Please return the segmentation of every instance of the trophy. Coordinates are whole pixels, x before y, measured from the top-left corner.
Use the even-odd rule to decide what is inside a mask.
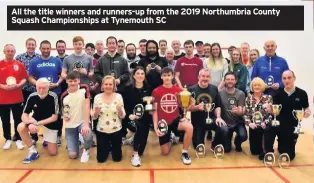
[[[63,118],[71,119],[70,118],[70,106],[69,105],[65,105],[63,109]]]
[[[153,105],[151,103],[154,98],[151,96],[147,96],[143,98],[143,101],[147,103],[145,106],[145,110],[148,111],[152,111],[153,109]]]
[[[267,86],[271,87],[274,83],[274,77],[271,75],[269,75],[266,80],[266,82]]]
[[[203,144],[199,144],[196,148],[196,154],[197,158],[204,158],[205,156],[206,148],[205,150],[205,145]]]
[[[279,161],[278,159],[279,163],[280,168],[288,168],[290,164],[290,158],[288,154],[286,153],[281,154],[279,157]]]
[[[269,167],[274,165],[275,163],[275,156],[273,152],[268,152],[270,153],[265,154],[264,159],[264,163],[266,167]]]
[[[14,78],[16,77],[10,76],[6,79],[6,84],[9,85],[13,85],[17,83],[16,79]]]
[[[224,147],[220,144],[216,146],[215,146],[214,150],[214,154],[216,158],[216,159],[221,158],[223,158],[224,154]]]
[[[294,133],[296,134],[300,134],[301,128],[301,122],[303,119],[304,114],[304,110],[303,109],[301,110],[293,110],[292,113],[294,117],[294,118],[298,120],[298,125],[299,126],[295,127]]]
[[[75,69],[79,69],[83,68],[83,66],[82,62],[76,62],[75,61],[74,66]]]
[[[164,135],[168,132],[168,126],[165,120],[161,119],[162,120],[158,121],[158,128],[160,132]]]
[[[209,114],[215,107],[215,103],[207,103],[205,104],[205,108],[206,110],[208,115],[206,119],[206,124],[210,124],[213,123],[213,119],[210,118]]]
[[[230,97],[229,99],[228,97],[228,102],[231,109],[238,106],[237,101],[235,97]]]
[[[280,104],[278,105],[272,105],[272,109],[274,116],[274,120],[272,122],[272,126],[275,127],[280,125],[280,122],[275,118],[280,114],[281,108],[282,110],[282,105]]]
[[[142,104],[138,104],[134,107],[133,112],[133,114],[140,118],[143,116],[144,112],[144,106]],[[133,119],[131,122],[130,120],[130,124],[133,128],[134,126],[135,131],[137,130],[137,126],[135,121]]]
[[[111,71],[110,75],[115,78],[116,78],[117,75],[115,70],[111,70]]]
[[[156,63],[151,63],[151,69],[155,69],[156,65]]]
[[[186,119],[187,108],[189,107],[192,95],[192,93],[187,90],[186,86],[182,89],[184,90],[180,92],[179,95],[180,99],[180,103],[184,111],[184,119]]]
[[[257,126],[261,126],[261,125],[263,121],[263,116],[261,112],[259,111],[255,112],[254,111],[252,118],[253,124],[254,122]]]

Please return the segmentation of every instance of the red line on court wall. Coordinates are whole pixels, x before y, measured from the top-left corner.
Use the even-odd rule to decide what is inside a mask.
[[[28,170],[21,178],[20,177],[16,183],[20,183],[27,177],[31,174],[33,170]]]
[[[276,170],[272,167],[269,169],[273,171],[272,172],[284,182],[286,183],[290,183],[290,181],[282,175]]]
[[[154,174],[154,170],[150,170],[150,183],[154,183],[155,181],[155,179],[154,176],[155,178]]]

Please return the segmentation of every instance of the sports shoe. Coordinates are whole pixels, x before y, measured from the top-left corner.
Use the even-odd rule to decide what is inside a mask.
[[[60,146],[61,146],[62,142],[61,141],[61,137],[59,135],[57,138],[57,145]]]
[[[42,144],[45,149],[48,145],[48,142],[47,141],[43,141],[43,144]]]
[[[29,154],[23,161],[24,164],[28,164],[31,163],[31,162],[36,160],[40,158],[38,157],[40,157],[38,152],[34,153],[36,152],[30,152]]]
[[[89,160],[90,154],[90,150],[88,150],[84,149],[81,157],[81,162],[84,163],[88,162]]]
[[[126,145],[133,145],[134,141],[134,136],[132,136],[128,138],[123,141],[123,144]]]
[[[140,159],[139,155],[133,155],[131,161],[132,165],[135,167],[140,167],[141,165],[141,157]]]
[[[180,137],[175,136],[175,135],[172,131],[171,133],[171,137],[170,137],[172,140],[172,144],[178,144],[180,139]]]
[[[189,154],[185,152],[183,154],[182,152],[181,159],[183,163],[183,164],[188,165],[192,164],[191,163],[191,160]]]
[[[21,140],[17,140],[16,143],[17,148],[20,150],[24,149],[24,146]]]
[[[11,140],[6,140],[5,145],[3,147],[4,150],[6,150],[10,149],[12,142]]]

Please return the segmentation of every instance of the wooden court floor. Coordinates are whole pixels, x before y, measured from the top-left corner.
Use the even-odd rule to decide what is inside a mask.
[[[250,155],[248,145],[248,141],[243,144],[243,152],[238,153],[233,150],[230,154],[226,154],[224,159],[215,159],[213,155],[209,150],[211,141],[207,141],[207,153],[205,158],[199,159],[198,160],[191,146],[190,153],[192,160],[192,165],[188,166],[182,164],[180,157],[182,145],[180,144],[174,146],[170,155],[166,157],[161,156],[158,141],[154,133],[150,132],[148,145],[142,160],[142,165],[140,168],[132,167],[130,162],[132,153],[132,146],[123,146],[123,161],[118,163],[111,162],[111,158],[105,164],[98,164],[96,160],[96,149],[92,148],[90,160],[87,164],[80,163],[79,159],[75,160],[70,160],[67,156],[65,147],[66,143],[64,137],[62,146],[59,149],[59,155],[50,158],[41,144],[42,137],[37,146],[41,156],[40,159],[30,164],[22,164],[22,161],[29,151],[27,149],[21,150],[17,150],[14,142],[10,150],[2,150],[4,143],[1,133],[0,154],[0,182],[7,183],[83,183],[89,182],[94,183],[193,183],[203,183],[207,182],[224,183],[310,183],[314,183],[313,150],[313,137],[312,132],[306,132],[300,136],[297,146],[297,155],[295,160],[289,169],[280,169],[279,167],[267,168],[254,156]]]

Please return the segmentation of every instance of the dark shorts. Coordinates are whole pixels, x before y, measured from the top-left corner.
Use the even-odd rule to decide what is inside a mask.
[[[160,146],[161,146],[169,142],[170,142],[171,132],[175,132],[174,133],[178,131],[178,127],[181,117],[177,117],[179,118],[174,119],[170,125],[168,125],[168,132],[164,135],[160,137],[159,138],[159,142]]]

